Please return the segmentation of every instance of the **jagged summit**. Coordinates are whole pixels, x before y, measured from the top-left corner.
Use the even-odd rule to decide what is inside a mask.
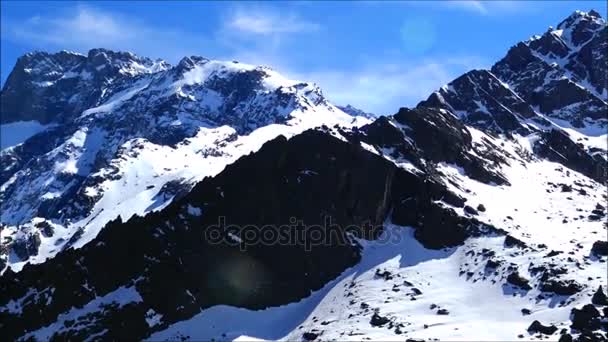
[[[86,56],[65,52],[51,54],[43,52],[31,53],[21,57],[8,79],[2,92],[2,123],[34,120],[44,124],[56,122],[68,122],[96,113],[114,114],[135,111],[140,114],[143,110],[176,114],[186,112],[217,125],[230,124],[243,132],[268,123],[287,119],[294,110],[308,110],[320,105],[331,107],[316,84],[290,80],[267,66],[256,66],[243,63],[212,60],[198,56],[185,57],[174,67],[162,60],[153,60],[127,52],[117,52],[105,49],[91,49]],[[132,99],[137,100],[139,106],[121,105]]]
[[[547,124],[542,117],[548,117],[564,121],[571,125],[580,129],[587,127],[608,127],[608,60],[606,53],[608,46],[608,28],[605,20],[595,12],[586,13],[577,11],[558,25],[557,29],[551,28],[543,34],[517,44],[510,49],[505,57],[492,66],[490,75],[483,76],[483,71],[476,77],[469,72],[453,82],[458,83],[469,83],[468,89],[474,96],[451,99],[451,108],[458,112],[466,108],[469,114],[476,113],[473,117],[482,127],[484,121],[494,128],[510,129],[531,124],[499,113],[507,111],[518,113],[525,120],[532,119],[541,125]],[[490,94],[496,90],[520,102],[525,102],[525,106],[517,110],[501,103],[506,97]],[[446,104],[440,97],[448,97],[451,87],[441,89],[428,100],[433,105]],[[491,117],[500,117],[497,125],[484,114],[484,108],[499,106],[494,110],[490,110]],[[493,78],[494,85],[489,90],[487,82]],[[460,85],[460,92],[466,91],[464,86]],[[487,99],[480,102],[479,97]],[[466,82],[470,78],[475,80]],[[458,103],[463,101],[467,104]]]
[[[606,21],[600,14],[600,13],[592,9],[588,12],[578,10],[574,12],[557,25],[557,29],[565,30],[566,29],[575,29],[579,26],[584,27],[588,29],[595,30],[601,29],[601,25],[605,25]]]

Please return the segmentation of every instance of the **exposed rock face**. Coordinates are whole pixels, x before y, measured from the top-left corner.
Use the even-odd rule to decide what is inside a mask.
[[[526,42],[518,44],[509,50],[507,56],[493,66],[491,72],[512,87],[519,95],[542,113],[548,116],[569,121],[578,128],[593,122],[605,126],[608,118],[607,109],[608,88],[607,83],[606,51],[608,30],[605,20],[595,12],[577,12],[560,23],[557,28],[549,30],[541,36],[535,36]]]
[[[18,239],[12,243],[12,249],[17,256],[18,257],[23,260],[27,259],[30,255],[36,255],[38,252],[38,248],[40,244],[40,235],[36,232],[32,234],[28,234],[23,237]]]
[[[370,124],[362,127],[352,133],[346,131],[345,135],[353,141],[363,142],[373,146],[390,160],[394,160],[398,165],[411,164],[420,171],[431,174],[436,173],[428,163],[453,163],[463,168],[470,177],[486,183],[504,184],[508,182],[497,167],[508,162],[496,151],[495,146],[488,142],[481,144],[473,144],[470,133],[464,124],[448,110],[419,106],[414,109],[401,108],[398,113],[390,117],[382,117]]]
[[[448,109],[457,115],[465,123],[477,127],[495,132],[508,132],[517,131],[523,133],[528,133],[529,129],[521,123],[522,120],[534,118],[539,122],[543,122],[541,118],[536,115],[532,107],[510,89],[495,76],[487,70],[473,70],[461,76],[431,95],[426,101],[422,102],[419,106],[436,107]]]
[[[571,140],[566,133],[560,130],[550,130],[541,134],[541,139],[534,145],[534,149],[538,155],[548,159],[562,164],[587,176],[600,182],[604,182],[608,174],[608,163],[599,155],[593,156],[588,153],[582,148]]]

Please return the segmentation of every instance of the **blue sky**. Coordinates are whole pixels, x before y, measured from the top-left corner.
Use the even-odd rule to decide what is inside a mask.
[[[452,1],[409,2],[382,1],[332,2],[305,1],[297,2],[142,2],[69,2],[1,1],[1,75],[3,84],[19,55],[35,50],[56,51],[65,49],[85,53],[89,48],[100,47],[130,51],[153,58],[162,58],[174,64],[184,55],[200,55],[205,57],[268,65],[292,78],[318,83],[333,102],[340,104],[352,104],[362,109],[380,114],[392,114],[401,106],[413,106],[436,89],[471,68],[487,68],[504,55],[510,46],[535,34],[541,34],[577,9],[587,10],[594,8],[606,18],[606,6],[604,1],[539,1],[531,2],[509,1]]]

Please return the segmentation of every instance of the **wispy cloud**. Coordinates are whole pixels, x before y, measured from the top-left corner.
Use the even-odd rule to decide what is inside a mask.
[[[113,17],[102,12],[96,11],[86,7],[79,7],[75,13],[71,13],[63,17],[53,18],[42,17],[38,15],[30,18],[21,25],[14,25],[10,33],[19,38],[33,40],[38,42],[59,45],[71,44],[82,45],[86,45],[92,43],[101,44],[128,41],[132,33],[140,30],[135,28],[130,23],[125,26],[120,21]]]
[[[448,9],[461,10],[482,15],[489,15],[504,14],[507,12],[514,12],[522,9],[524,5],[529,8],[531,4],[526,4],[522,1],[504,0],[494,0],[490,1],[482,0],[449,0],[447,1],[431,1],[409,2],[407,4],[431,7],[438,9]]]
[[[444,5],[449,7],[460,8],[466,10],[477,12],[483,14],[488,14],[488,9],[484,3],[484,2],[476,0],[453,0],[451,1],[447,1],[443,2]]]
[[[56,16],[34,16],[23,22],[17,22],[3,23],[3,36],[14,41],[24,41],[38,49],[48,49],[55,48],[75,50],[83,52],[92,48],[103,47],[112,49],[132,51],[152,57],[159,57],[174,59],[181,55],[191,54],[199,48],[205,45],[205,39],[179,30],[149,26],[135,18],[107,12],[88,6],[76,6],[72,11],[62,13]]]
[[[481,58],[469,56],[468,57],[450,58],[430,60],[410,61],[406,63],[392,62],[370,64],[364,67],[353,70],[320,70],[308,73],[297,75],[299,79],[314,80],[321,87],[327,97],[335,103],[341,105],[350,104],[370,112],[381,115],[386,114],[394,114],[400,107],[409,106],[414,106],[420,101],[425,99],[434,91],[470,69],[484,67],[486,63]]]
[[[270,10],[254,9],[244,9],[240,8],[235,10],[228,18],[226,22],[226,28],[234,30],[243,33],[261,35],[294,33],[307,32],[311,32],[319,30],[321,26],[317,23],[305,20],[293,13],[285,15]]]
[[[254,64],[262,64],[275,67],[288,64],[287,60],[294,51],[286,47],[302,38],[302,35],[307,34],[307,38],[311,38],[311,34],[315,34],[322,30],[322,26],[318,23],[305,19],[292,9],[284,9],[280,12],[276,9],[266,5],[262,6],[258,4],[239,4],[235,6],[226,8],[220,27],[214,34],[215,41],[222,47],[226,54],[224,57]]]

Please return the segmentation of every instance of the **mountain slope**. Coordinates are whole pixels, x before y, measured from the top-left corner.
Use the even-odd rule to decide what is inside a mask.
[[[16,308],[2,311],[3,335],[15,338],[25,333],[41,337],[45,329],[33,332],[50,324],[56,338],[79,338],[92,334],[109,338],[141,338],[169,323],[192,316],[202,309],[218,304],[228,304],[257,309],[289,302],[306,296],[358,261],[360,248],[351,235],[371,240],[381,233],[383,220],[390,213],[404,221],[406,217],[394,203],[416,196],[416,215],[410,218],[424,228],[440,223],[446,234],[440,238],[434,238],[423,229],[418,236],[433,248],[460,244],[467,236],[493,230],[490,226],[478,225],[474,219],[459,218],[444,202],[462,206],[462,201],[434,179],[400,170],[392,163],[359,147],[322,132],[308,131],[289,140],[281,137],[265,144],[259,152],[242,158],[215,177],[203,180],[190,193],[158,213],[148,214],[145,218],[135,217],[124,223],[113,221],[90,243],[79,249],[71,249],[40,265],[28,265],[19,273],[7,272],[0,280],[1,303],[10,309],[14,305],[10,298],[22,298]],[[119,307],[96,313],[73,329],[64,325],[66,315],[72,315],[70,308],[91,305],[98,298],[105,298],[125,289],[135,292],[139,299]],[[266,243],[258,238],[274,232],[276,239],[286,228],[296,236],[304,233],[306,244],[294,239],[282,244],[272,239]],[[146,313],[151,310],[162,316],[162,323],[144,329]],[[313,240],[314,231],[328,232],[328,224],[336,227],[331,237],[326,235],[322,241]],[[109,319],[118,317],[129,324],[127,330],[112,328]],[[27,316],[40,305],[45,305],[46,316],[37,318]],[[233,230],[215,230],[222,217]],[[63,285],[65,274],[70,274],[71,282]],[[112,267],[111,276],[101,271]],[[251,232],[259,234],[257,238],[249,236]],[[246,227],[259,227],[253,231]],[[214,233],[222,234],[214,239]]]

